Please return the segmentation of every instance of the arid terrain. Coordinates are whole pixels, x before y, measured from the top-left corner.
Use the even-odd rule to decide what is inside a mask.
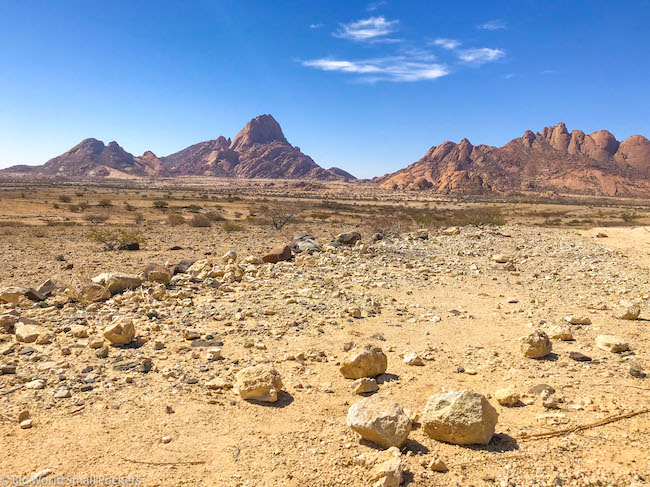
[[[480,199],[383,190],[364,182],[261,180],[250,181],[188,178],[155,182],[54,184],[3,183],[0,193],[0,436],[5,453],[0,460],[0,475],[42,476],[44,481],[60,477],[119,476],[145,486],[327,486],[400,485],[425,486],[638,486],[650,483],[650,306],[650,201],[586,198]],[[483,395],[499,415],[494,434],[486,445],[464,445],[438,440],[427,433],[425,407],[431,395],[464,389]],[[398,448],[386,449],[362,437],[347,424],[350,406],[369,397],[381,397],[399,404],[411,431]],[[245,400],[240,372],[258,364],[273,367],[282,379],[276,402]],[[387,356],[386,370],[360,381],[378,391],[356,394],[359,384],[340,371],[367,344]],[[522,338],[532,334],[545,351],[534,359]],[[106,250],[110,247],[136,247],[140,250]],[[113,281],[101,273],[121,273]],[[282,254],[293,238],[293,252]]]

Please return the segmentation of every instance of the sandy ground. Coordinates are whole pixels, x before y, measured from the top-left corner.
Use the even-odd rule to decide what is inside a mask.
[[[629,375],[630,364],[650,372],[650,347],[648,298],[650,234],[644,227],[573,229],[509,225],[463,228],[459,235],[445,235],[433,228],[425,241],[408,234],[389,236],[383,243],[369,244],[370,229],[359,225],[367,251],[351,248],[332,249],[286,263],[260,265],[227,293],[199,282],[179,281],[162,301],[137,297],[138,291],[90,308],[77,302],[42,308],[19,307],[22,316],[32,316],[55,334],[53,342],[43,345],[16,343],[13,334],[0,335],[1,361],[18,363],[16,374],[0,375],[0,436],[6,454],[0,459],[0,475],[29,475],[50,468],[50,478],[96,476],[134,478],[142,485],[304,486],[370,485],[369,472],[387,453],[366,442],[345,425],[348,408],[363,397],[354,394],[339,371],[346,343],[380,345],[388,357],[388,372],[379,377],[379,392],[419,415],[429,395],[448,390],[472,389],[485,395],[500,413],[495,437],[486,447],[465,447],[438,442],[426,436],[417,421],[401,450],[405,485],[642,485],[650,479],[650,414],[642,414],[608,424],[550,438],[530,438],[536,434],[589,424],[603,418],[648,409],[650,382]],[[138,252],[107,252],[85,239],[86,226],[5,228],[0,244],[0,286],[34,286],[52,276],[93,276],[104,271],[138,272],[146,262],[176,262],[183,258],[208,259],[219,266],[221,255],[233,249],[239,256],[260,255],[297,233],[311,232],[324,247],[338,232],[356,228],[353,222],[288,225],[281,233],[264,226],[249,226],[246,231],[226,233],[217,225],[207,229],[149,223],[147,245]],[[230,384],[245,365],[270,362],[281,374],[285,388],[276,404],[245,402],[230,389],[213,391],[205,384],[217,377]],[[98,358],[85,339],[70,335],[71,323],[83,323],[94,337],[115,314],[134,317],[141,347],[111,347],[107,358]],[[553,355],[539,361],[523,357],[518,339],[537,328],[548,331],[570,314],[589,315],[592,325],[570,326],[574,341],[553,340]],[[185,329],[197,330],[203,339],[220,341],[224,360],[207,362],[204,349],[182,335]],[[598,349],[593,339],[602,333],[618,335],[630,344],[630,352],[615,354]],[[510,384],[528,400],[516,407],[501,407],[494,398],[495,391]],[[551,384],[559,401],[558,409],[546,409],[537,395],[525,395],[532,385]],[[642,304],[640,320],[617,320],[613,309],[622,298]],[[149,373],[116,369],[121,362],[149,358],[154,366]],[[445,460],[450,472],[440,474],[425,467],[435,455]],[[413,351],[426,358],[422,367],[407,366],[400,356]],[[517,268],[509,271],[490,258],[497,253],[506,254]],[[21,430],[16,417],[29,410],[34,426]],[[567,355],[574,350],[592,357],[592,362],[575,362]],[[40,377],[47,383],[43,389],[29,390],[25,384]],[[70,389],[71,398],[53,397],[62,385]],[[351,318],[348,308],[359,307],[362,318]]]

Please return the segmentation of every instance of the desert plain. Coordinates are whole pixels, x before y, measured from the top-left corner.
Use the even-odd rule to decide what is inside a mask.
[[[609,198],[466,198],[381,190],[356,182],[246,181],[190,178],[182,182],[43,183],[5,182],[0,189],[0,434],[4,452],[0,461],[0,475],[18,475],[27,482],[44,483],[48,478],[101,476],[133,480],[141,485],[307,486],[405,485],[422,486],[613,486],[644,485],[650,480],[650,308],[650,202]],[[480,393],[498,413],[494,434],[486,445],[462,445],[437,440],[425,432],[423,411],[431,395],[464,390]],[[348,411],[355,403],[378,396],[399,404],[410,427],[406,440],[390,450],[364,438],[348,425]],[[386,370],[362,382],[376,392],[356,393],[360,383],[341,374],[342,365],[366,345],[386,356]],[[242,398],[240,371],[252,366],[272,367],[281,379],[274,402]],[[116,322],[129,322],[134,332],[126,343],[113,343],[106,331]],[[544,356],[530,358],[524,337],[546,335]],[[101,273],[140,276],[141,281],[113,287]],[[274,264],[260,259],[294,241],[292,252]],[[115,239],[139,250],[116,250]],[[167,277],[144,271],[152,264]]]

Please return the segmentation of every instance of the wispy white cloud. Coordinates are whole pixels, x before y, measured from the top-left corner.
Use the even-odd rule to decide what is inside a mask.
[[[551,69],[546,69],[542,71],[542,74],[555,74],[556,72],[555,70]]]
[[[507,24],[504,20],[496,19],[494,20],[490,20],[484,23],[477,25],[478,29],[491,31],[500,30],[507,30]]]
[[[435,79],[448,75],[449,71],[445,65],[423,61],[419,57],[400,56],[383,57],[361,60],[348,60],[329,58],[325,58],[303,61],[302,65],[326,71],[337,71],[357,75],[357,79],[368,82],[386,81],[399,82],[412,82]]]
[[[345,24],[340,24],[340,29],[333,34],[336,37],[357,41],[375,41],[380,40],[384,41],[393,39],[386,39],[385,36],[394,32],[397,30],[398,20],[388,20],[382,16],[376,16]]]
[[[366,8],[366,11],[371,12],[375,11],[381,7],[387,4],[387,0],[380,0],[369,3]]]
[[[514,78],[516,75],[513,73],[508,73],[504,75],[501,77],[505,80],[508,80]]]
[[[439,46],[449,50],[452,50],[457,48],[460,47],[461,43],[460,41],[454,39],[444,38],[438,38],[433,41],[433,45]]]
[[[323,27],[324,24],[320,23],[312,23],[314,24],[310,24],[309,27],[311,29],[318,29],[322,27]]]
[[[457,54],[460,60],[466,63],[480,65],[490,62],[494,62],[502,59],[505,55],[505,51],[500,49],[482,48],[474,48],[470,49],[463,49],[458,51]]]

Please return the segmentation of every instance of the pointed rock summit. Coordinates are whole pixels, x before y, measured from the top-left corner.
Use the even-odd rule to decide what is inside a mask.
[[[236,136],[234,140],[221,136],[216,139],[198,143],[168,156],[159,158],[152,151],[147,151],[140,157],[134,157],[115,142],[106,145],[101,141],[92,138],[86,139],[65,153],[40,166],[15,166],[2,171],[6,173],[40,174],[64,177],[149,177],[204,176],[247,178],[344,180],[356,179],[350,173],[338,168],[325,169],[287,141],[279,124],[271,115],[265,114],[252,119]]]
[[[248,122],[244,128],[237,134],[230,147],[232,150],[239,151],[256,144],[267,144],[273,142],[278,142],[285,145],[289,145],[278,122],[270,115],[265,114],[257,117]]]

